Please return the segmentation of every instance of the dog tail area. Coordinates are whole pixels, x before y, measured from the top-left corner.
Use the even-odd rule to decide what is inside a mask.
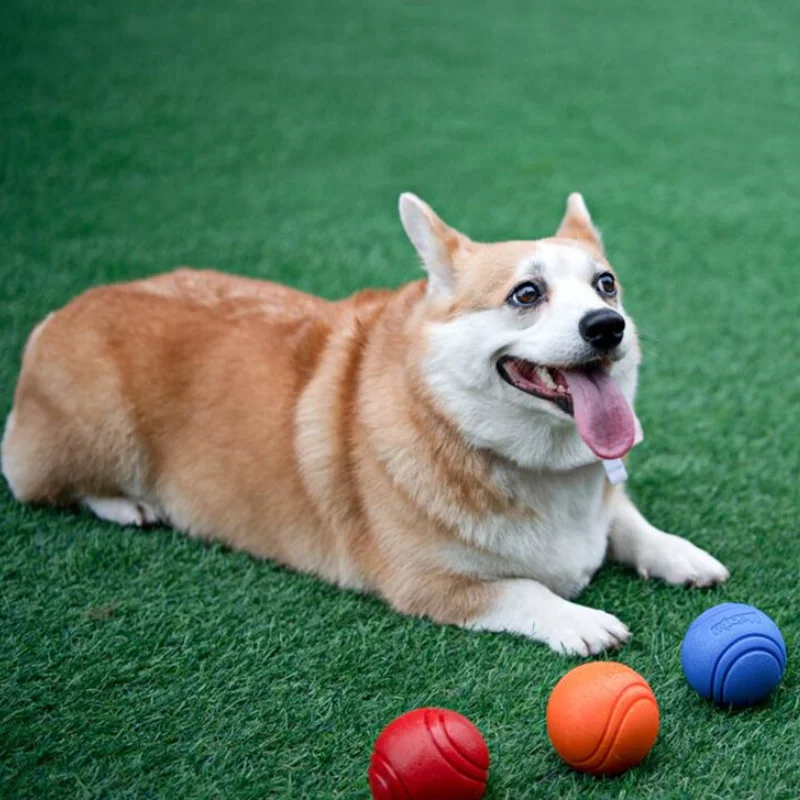
[[[25,348],[22,367],[12,410],[7,420],[0,448],[2,472],[14,496],[21,502],[60,505],[80,502],[88,498],[118,497],[141,487],[144,462],[136,447],[132,422],[126,414],[118,375],[109,370],[106,362],[86,356],[95,344],[91,331],[59,325],[59,313],[47,317],[32,333]]]
[[[7,419],[0,449],[0,465],[4,477],[15,498],[22,502],[55,502],[57,493],[52,491],[51,481],[46,478],[51,466],[47,457],[48,447],[43,435],[44,430],[50,420],[43,407],[43,397],[37,397],[38,392],[32,390],[32,379],[39,339],[54,317],[52,313],[35,327],[29,336],[23,352],[22,370],[15,394],[14,405]]]

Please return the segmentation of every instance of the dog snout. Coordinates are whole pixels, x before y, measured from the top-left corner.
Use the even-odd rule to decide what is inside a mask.
[[[625,328],[625,320],[620,314],[610,309],[601,309],[587,312],[579,321],[579,330],[583,339],[598,351],[609,352],[618,346],[622,340]]]

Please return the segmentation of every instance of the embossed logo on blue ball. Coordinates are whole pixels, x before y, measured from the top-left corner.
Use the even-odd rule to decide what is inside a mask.
[[[743,614],[738,614],[731,617],[727,617],[712,626],[711,631],[713,635],[718,635],[729,630],[733,627],[746,624],[757,625],[759,621],[759,617],[757,613],[751,612]]]

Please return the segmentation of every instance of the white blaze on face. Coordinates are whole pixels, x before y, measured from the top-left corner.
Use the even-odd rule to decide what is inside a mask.
[[[522,261],[516,269],[516,278],[520,283],[527,279],[539,280],[546,287],[547,299],[537,310],[519,315],[521,324],[519,333],[512,346],[511,353],[536,364],[567,366],[588,360],[594,353],[580,335],[579,326],[581,320],[588,312],[609,307],[592,286],[594,276],[608,269],[580,246],[567,243],[546,241],[537,243],[529,258]],[[616,308],[618,312],[625,315],[621,308]],[[621,349],[626,346],[623,338]]]

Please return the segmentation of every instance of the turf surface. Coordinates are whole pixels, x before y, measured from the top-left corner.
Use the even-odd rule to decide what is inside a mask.
[[[79,516],[22,508],[0,489],[0,795],[5,798],[367,798],[365,771],[372,739],[386,722],[409,707],[436,703],[465,712],[484,730],[493,756],[490,798],[797,798],[800,794],[797,647],[798,500],[797,254],[800,249],[800,164],[797,159],[799,4],[701,0],[658,2],[400,1],[136,0],[8,0],[0,30],[0,412],[9,409],[24,336],[40,317],[89,285],[153,273],[180,264],[205,265],[285,282],[334,298],[366,285],[394,285],[416,276],[415,259],[396,218],[396,195],[412,188],[476,239],[543,235],[553,231],[568,191],[582,190],[601,226],[644,336],[646,356],[638,408],[648,439],[632,456],[632,491],[651,520],[710,549],[733,570],[729,585],[713,592],[690,592],[642,581],[619,568],[604,569],[582,600],[618,614],[636,633],[619,657],[648,677],[660,701],[664,723],[657,746],[643,766],[619,779],[598,781],[573,774],[551,753],[542,723],[547,694],[570,663],[525,640],[446,629],[395,615],[379,603],[166,531],[135,533]],[[734,715],[714,710],[688,692],[679,671],[678,644],[689,621],[708,605],[728,599],[757,603],[783,627],[791,655],[786,680],[768,706]]]

